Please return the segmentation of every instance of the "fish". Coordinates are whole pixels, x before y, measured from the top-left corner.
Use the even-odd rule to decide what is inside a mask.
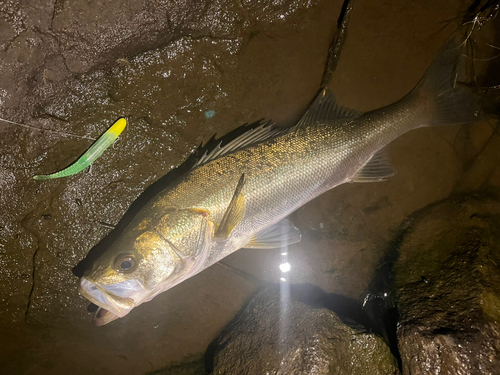
[[[262,123],[226,144],[220,144],[202,156],[193,167],[167,188],[156,195],[139,211],[127,227],[113,243],[79,279],[79,293],[99,307],[93,319],[95,325],[100,326],[127,315],[136,307],[193,276],[241,248],[272,249],[299,242],[302,234],[286,217],[303,205],[336,186],[347,183],[384,181],[395,173],[384,150],[387,145],[406,132],[421,127],[474,122],[478,114],[477,100],[470,89],[456,80],[460,51],[459,42],[450,42],[442,48],[416,87],[399,101],[385,107],[364,113],[340,106],[330,89],[322,89],[299,122],[290,128],[281,128],[269,123]]]
[[[57,172],[47,175],[37,175],[33,176],[33,179],[40,181],[65,177],[73,175],[80,172],[91,165],[96,160],[103,154],[105,150],[111,146],[126,127],[128,121],[124,118],[120,118],[96,141],[91,146],[78,160],[66,168]]]

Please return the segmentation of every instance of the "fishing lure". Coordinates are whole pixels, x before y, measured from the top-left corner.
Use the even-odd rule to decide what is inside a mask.
[[[77,161],[68,167],[60,171],[47,175],[37,175],[33,176],[34,179],[39,181],[64,177],[73,175],[83,170],[92,164],[96,159],[100,157],[105,150],[115,141],[125,128],[127,124],[127,120],[124,118],[120,118],[80,157]]]

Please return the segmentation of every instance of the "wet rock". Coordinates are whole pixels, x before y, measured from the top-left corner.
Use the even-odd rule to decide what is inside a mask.
[[[406,232],[399,248],[400,257],[396,265],[397,301],[400,316],[398,328],[399,349],[404,373],[413,374],[500,374],[500,294],[498,290],[500,283],[500,247],[499,228],[500,202],[486,197],[472,196],[463,197],[444,201],[418,213],[412,225]]]
[[[281,291],[279,286],[264,287],[255,294],[246,307],[224,331],[215,343],[213,369],[212,374],[220,375],[227,374],[353,374],[398,374],[396,362],[389,349],[380,337],[366,332],[359,326],[346,324],[332,311],[322,307],[309,305],[297,300],[293,288],[290,295],[282,284]]]
[[[310,7],[312,2],[303,0],[250,3],[219,0],[165,2],[157,0],[142,0],[138,1],[120,0],[111,2],[88,2],[58,1],[54,7],[51,32],[59,42],[68,70],[75,73],[84,73],[99,65],[108,64],[121,57],[130,56],[165,45],[183,36],[198,37],[205,36],[215,39],[234,39],[239,37],[244,29],[257,22],[282,21],[294,12]]]
[[[171,365],[161,369],[149,372],[145,375],[206,375],[203,358],[197,358],[199,359],[186,360],[182,362]]]
[[[63,1],[56,7],[53,20],[53,31],[61,43],[65,60],[70,71],[82,73],[97,65],[112,61],[124,55],[131,55],[163,45],[183,35],[195,35],[210,34],[219,38],[234,38],[242,21],[234,4],[227,6],[225,1],[182,1],[173,3],[151,0],[133,1],[121,0],[112,2],[100,2],[92,3]],[[224,18],[219,12],[225,6]]]

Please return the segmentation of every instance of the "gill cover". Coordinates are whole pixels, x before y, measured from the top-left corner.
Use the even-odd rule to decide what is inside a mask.
[[[155,229],[156,233],[167,243],[180,259],[196,258],[205,252],[210,244],[211,228],[208,211],[192,209],[182,210],[172,209],[160,219]]]
[[[180,209],[170,208],[167,212],[156,224],[153,229],[155,234],[163,241],[170,254],[163,259],[163,265],[161,259],[154,265],[156,277],[159,282],[154,291],[146,300],[147,301],[151,299],[158,294],[169,289],[175,285],[201,271],[205,262],[208,257],[212,236],[214,232],[214,226],[210,219],[209,211],[194,209]],[[162,268],[174,268],[170,274],[158,275]]]

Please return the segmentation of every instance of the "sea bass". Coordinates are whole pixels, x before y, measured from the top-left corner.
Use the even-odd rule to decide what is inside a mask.
[[[225,145],[220,145],[202,157],[193,168],[171,186],[157,195],[140,211],[121,235],[80,279],[79,291],[86,298],[100,307],[94,317],[94,324],[101,325],[128,314],[132,309],[200,272],[240,248],[274,248],[300,241],[300,231],[285,217],[314,198],[342,183],[382,181],[395,173],[381,149],[409,130],[425,126],[473,122],[477,112],[476,101],[468,89],[456,83],[457,66],[460,55],[459,43],[453,42],[442,48],[422,79],[412,91],[394,104],[365,113],[339,106],[330,90],[323,89],[298,124],[285,130],[266,123],[252,129]]]

